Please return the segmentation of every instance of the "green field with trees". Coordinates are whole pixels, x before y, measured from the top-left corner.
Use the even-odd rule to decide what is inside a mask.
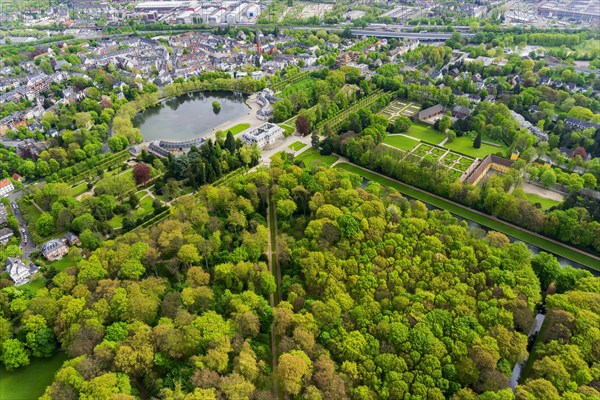
[[[58,352],[50,358],[44,359],[34,359],[26,368],[22,368],[7,372],[4,368],[0,369],[0,398],[8,400],[13,399],[36,399],[42,396],[47,386],[51,385],[54,379],[54,375],[68,358],[64,352]]]

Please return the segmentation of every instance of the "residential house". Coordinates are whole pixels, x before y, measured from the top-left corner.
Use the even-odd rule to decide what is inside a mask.
[[[0,229],[0,244],[6,244],[14,235],[13,231],[11,229],[7,228],[4,228]]]
[[[47,149],[47,145],[43,142],[38,142],[31,138],[27,138],[19,143],[16,148],[18,155],[22,158],[29,158],[35,161],[38,159],[40,153],[41,153]]]
[[[470,115],[471,111],[468,107],[458,106],[457,104],[452,110],[452,116],[459,119],[463,119]]]
[[[11,279],[15,284],[17,286],[24,284],[29,282],[32,275],[39,270],[39,267],[32,263],[29,264],[29,266],[25,265],[20,259],[12,257],[7,257],[4,267],[4,271],[8,273]]]
[[[474,94],[469,94],[468,93],[467,98],[471,103],[476,103],[474,104],[481,102],[481,98],[480,95]]]
[[[68,253],[68,247],[66,243],[61,240],[57,239],[53,239],[41,245],[41,253],[47,260],[51,261],[60,260],[64,255]]]
[[[4,180],[0,180],[0,197],[6,196],[6,195],[14,190],[14,186],[11,181],[7,179],[2,179]]]
[[[352,51],[351,51],[340,54],[336,59],[336,65],[339,67],[350,64],[351,63],[356,63],[360,55],[360,53]]]
[[[595,123],[581,120],[571,117],[567,117],[565,120],[565,124],[573,128],[583,130],[588,128],[592,128],[596,129],[600,128],[600,124]]]
[[[80,241],[78,236],[71,232],[67,232],[64,237],[64,241],[65,239],[69,245],[74,246],[80,245]]]

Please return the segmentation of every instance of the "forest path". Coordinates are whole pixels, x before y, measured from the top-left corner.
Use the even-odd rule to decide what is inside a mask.
[[[273,309],[278,304],[281,299],[281,273],[277,257],[277,224],[275,208],[273,202],[271,201],[270,190],[267,194],[267,201],[268,205],[267,209],[268,243],[268,253],[267,253],[270,271],[274,275],[276,283],[276,292],[270,294],[270,305]],[[278,342],[279,340],[272,326],[271,333],[272,370],[273,372],[273,388],[275,398],[280,399],[280,394],[277,378],[275,373],[277,369],[278,361]]]

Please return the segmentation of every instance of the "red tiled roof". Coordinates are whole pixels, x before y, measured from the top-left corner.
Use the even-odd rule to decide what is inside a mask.
[[[0,188],[3,188],[12,184],[11,183],[8,179],[4,179],[0,181]]]

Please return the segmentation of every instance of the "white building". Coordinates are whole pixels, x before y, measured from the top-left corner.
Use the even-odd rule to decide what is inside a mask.
[[[277,125],[272,123],[266,123],[258,127],[248,131],[243,134],[243,138],[244,142],[250,145],[256,144],[261,149],[268,145],[273,143],[277,141],[278,139],[283,138],[283,129]]]
[[[10,277],[14,282],[16,286],[18,286],[29,282],[30,278],[34,273],[38,271],[38,267],[31,263],[28,268],[19,258],[7,257],[4,270],[10,275]]]
[[[7,179],[4,179],[0,181],[0,197],[6,196],[6,195],[14,190],[14,187],[11,181]]]

